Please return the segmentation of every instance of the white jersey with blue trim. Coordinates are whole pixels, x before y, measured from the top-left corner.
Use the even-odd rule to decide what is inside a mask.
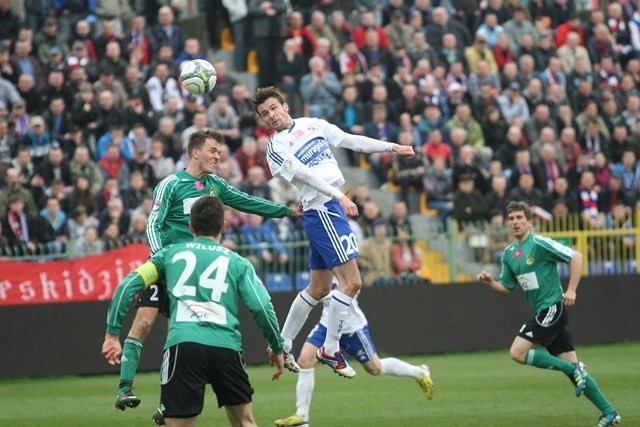
[[[349,334],[358,331],[367,326],[368,322],[366,316],[359,306],[357,299],[359,294],[354,298],[352,299],[345,322],[342,333],[345,334]],[[332,300],[328,299],[323,302],[323,308],[321,318],[319,323],[326,327],[328,323],[329,311],[328,307]]]
[[[334,156],[331,151],[329,145],[338,146],[346,135],[340,128],[321,119],[311,118],[299,118],[294,120],[290,127],[274,134],[270,139],[267,149],[267,159],[272,175],[283,178],[290,182],[298,188],[304,210],[311,209],[325,210],[324,204],[332,198],[319,192],[308,184],[298,181],[295,176],[298,169],[303,165],[307,167],[315,174],[337,189],[341,188],[345,182],[343,175]]]

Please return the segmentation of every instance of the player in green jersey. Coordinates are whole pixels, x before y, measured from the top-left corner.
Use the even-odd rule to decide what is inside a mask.
[[[576,396],[585,395],[602,413],[595,427],[611,426],[620,423],[621,417],[607,400],[592,377],[585,371],[583,363],[578,361],[568,323],[568,316],[566,308],[575,304],[577,290],[582,270],[582,254],[551,239],[535,235],[532,231],[532,211],[525,202],[510,202],[507,207],[507,224],[516,241],[508,246],[503,253],[501,274],[498,280],[493,279],[490,273],[482,270],[477,276],[477,280],[487,285],[493,290],[501,294],[507,294],[518,285],[522,288],[535,316],[522,325],[510,348],[510,355],[516,362],[541,368],[561,371],[574,383]],[[557,262],[568,263],[570,268],[569,283],[564,293],[557,270]],[[545,347],[548,352],[534,348],[539,345]]]
[[[279,332],[279,326],[269,295],[248,260],[218,244],[224,227],[224,208],[220,198],[208,196],[199,199],[192,205],[190,229],[196,237],[189,242],[170,245],[158,251],[144,264],[129,274],[117,287],[108,311],[105,341],[111,343],[109,352],[103,355],[113,364],[119,363],[122,352],[119,340],[119,333],[134,295],[164,278],[170,305],[171,320],[164,353],[161,380],[161,401],[164,407],[165,422],[169,426],[194,426],[203,407],[205,386],[210,383],[217,396],[219,408],[224,406],[231,425],[255,426],[251,403],[252,390],[244,365],[238,319],[239,298],[245,302],[268,343],[270,364],[277,367],[272,379],[277,380],[283,372],[283,340]]]
[[[289,207],[251,196],[232,187],[223,179],[213,174],[220,157],[220,148],[224,141],[223,135],[214,131],[199,131],[190,136],[188,146],[189,162],[186,168],[167,177],[157,185],[154,191],[153,207],[148,221],[147,234],[152,255],[166,245],[188,241],[192,238],[189,228],[190,210],[195,201],[204,196],[213,195],[218,197],[227,205],[241,211],[268,217],[302,216],[301,207],[292,211]],[[123,410],[128,407],[137,407],[141,400],[132,393],[133,381],[139,362],[144,341],[157,317],[159,309],[166,310],[164,286],[152,285],[140,295],[137,305],[138,310],[130,331],[125,341],[121,369],[121,378],[115,405],[117,409]],[[108,347],[102,350],[108,352]]]

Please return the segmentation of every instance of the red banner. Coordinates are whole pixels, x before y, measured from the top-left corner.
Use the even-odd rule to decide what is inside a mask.
[[[149,255],[149,248],[142,244],[135,244],[94,256],[66,261],[34,262],[0,262],[0,306],[61,303],[110,300],[116,287],[129,272],[146,261]]]

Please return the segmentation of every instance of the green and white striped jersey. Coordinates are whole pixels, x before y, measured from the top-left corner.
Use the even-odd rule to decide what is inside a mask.
[[[529,304],[535,313],[558,303],[563,298],[563,289],[560,280],[557,266],[557,262],[569,263],[575,254],[575,250],[551,239],[531,233],[521,244],[515,243],[510,244],[505,250],[502,257],[502,269],[499,281],[508,289],[513,290],[516,285],[520,285],[524,291]]]
[[[163,247],[170,244],[189,241],[193,238],[189,228],[190,211],[193,204],[201,197],[210,195],[218,197],[226,205],[243,212],[255,214],[270,218],[290,217],[291,209],[283,205],[249,195],[232,187],[223,179],[215,175],[205,175],[201,180],[183,170],[169,176],[160,182],[154,190],[153,205],[146,231],[152,255]]]
[[[118,335],[135,294],[155,283],[161,278],[166,278],[171,317],[165,348],[184,342],[192,342],[240,351],[242,347],[238,316],[240,298],[244,301],[272,350],[278,354],[283,352],[283,340],[280,334],[277,319],[268,293],[255,272],[250,262],[210,238],[200,237],[192,241],[170,245],[160,250],[146,263],[129,274],[117,287],[108,311],[107,322],[107,333]]]

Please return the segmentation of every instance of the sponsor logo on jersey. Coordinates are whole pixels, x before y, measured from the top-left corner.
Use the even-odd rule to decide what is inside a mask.
[[[317,165],[325,160],[332,159],[333,157],[328,144],[325,138],[320,136],[312,139],[306,143],[299,149],[294,154],[302,163],[310,167]]]
[[[195,190],[200,191],[204,189],[205,187],[204,183],[200,182],[201,181],[196,181],[195,184]]]
[[[515,258],[519,258],[521,257],[523,253],[522,249],[517,249],[515,252]]]
[[[535,259],[530,255],[527,255],[525,261],[526,265],[533,265],[535,263]]]
[[[295,138],[299,138],[301,136],[305,134],[304,130],[298,130],[294,132],[293,135]]]

